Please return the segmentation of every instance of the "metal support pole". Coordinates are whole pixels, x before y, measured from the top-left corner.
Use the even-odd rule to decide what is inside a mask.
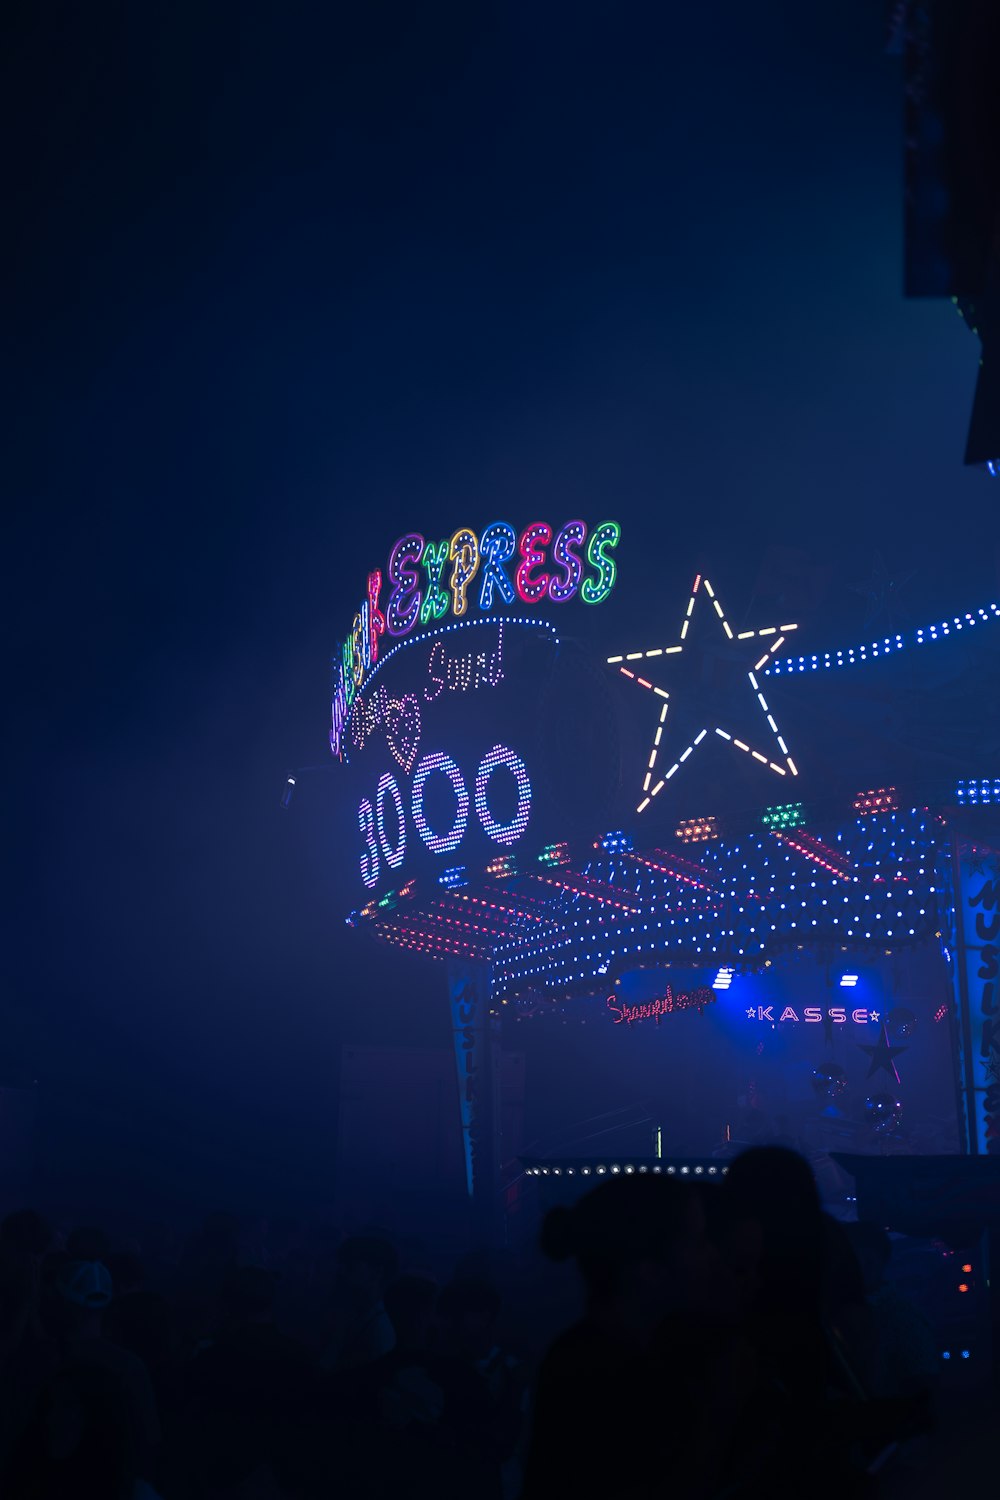
[[[500,1209],[498,1197],[499,1167],[499,1121],[495,1035],[496,1025],[491,1013],[489,972],[486,966],[454,962],[448,965],[449,992],[466,1171],[466,1185],[471,1202],[474,1239],[481,1245],[493,1245],[497,1240]]]

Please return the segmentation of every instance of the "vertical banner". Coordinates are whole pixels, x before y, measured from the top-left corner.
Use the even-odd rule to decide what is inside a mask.
[[[496,1088],[494,1072],[488,972],[485,966],[453,962],[448,965],[449,990],[468,1193],[481,1208],[485,1219],[490,1215],[496,1188]]]
[[[971,1153],[1000,1155],[1000,1017],[998,1013],[998,992],[1000,985],[1000,879],[997,856],[964,842],[953,849],[955,932],[956,953],[953,965],[960,1026],[960,1059]]]

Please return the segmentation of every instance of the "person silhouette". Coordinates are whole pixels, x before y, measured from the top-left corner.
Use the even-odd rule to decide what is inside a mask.
[[[664,1452],[671,1439],[671,1413],[660,1397],[657,1362],[649,1358],[654,1335],[666,1316],[689,1299],[705,1250],[705,1216],[697,1191],[671,1178],[639,1175],[617,1177],[600,1185],[572,1207],[558,1206],[545,1217],[541,1242],[544,1254],[556,1261],[576,1260],[584,1283],[586,1302],[584,1318],[557,1339],[542,1362],[536,1389],[532,1427],[525,1464],[523,1500],[562,1494],[578,1499],[641,1495],[663,1479]]]

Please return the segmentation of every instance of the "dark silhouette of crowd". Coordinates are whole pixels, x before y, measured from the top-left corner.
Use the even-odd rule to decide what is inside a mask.
[[[35,1212],[14,1213],[0,1224],[0,1495],[22,1500],[296,1500],[430,1496],[446,1500],[555,1500],[562,1496],[623,1500],[866,1494],[881,1491],[930,1440],[936,1353],[921,1315],[886,1290],[889,1238],[877,1226],[840,1224],[823,1212],[808,1164],[791,1151],[769,1146],[738,1157],[721,1185],[654,1174],[611,1175],[572,1206],[551,1209],[542,1228],[542,1256],[471,1255],[444,1276],[377,1227],[349,1238],[324,1225],[253,1225],[216,1214],[179,1250],[161,1233],[140,1244],[117,1244],[96,1227],[61,1234]],[[575,1319],[570,1305],[573,1279],[558,1262],[576,1262],[583,1296]]]

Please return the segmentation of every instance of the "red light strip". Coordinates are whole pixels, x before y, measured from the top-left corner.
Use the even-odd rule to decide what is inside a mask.
[[[532,872],[529,878],[562,890],[578,895],[602,905],[610,906],[632,915],[640,915],[641,908],[630,905],[618,899],[601,894],[600,890],[587,889],[591,885],[601,886],[601,883],[591,881],[585,876],[576,877],[573,883]],[[617,888],[605,886],[605,890]]]
[[[810,848],[797,837],[771,830],[771,836],[845,882],[852,883],[853,877],[845,871],[841,857],[835,855],[835,851],[825,851],[829,854],[841,859],[841,863],[835,864],[832,859],[818,853],[815,848]],[[819,844],[819,840],[811,840],[815,844]],[[825,850],[826,845],[818,845]]]
[[[468,956],[489,957],[491,950],[489,946],[469,941],[463,941],[456,936],[434,932],[425,932],[421,927],[415,926],[399,929],[392,924],[381,924],[375,929],[379,938],[396,946],[405,947],[432,954],[446,954]]]
[[[671,856],[655,851],[663,862],[632,853],[626,853],[623,857],[645,868],[664,875],[707,893],[715,895],[720,894],[717,888],[678,869],[671,868],[666,862]],[[678,863],[686,863],[679,860]]]
[[[451,893],[452,899],[481,905],[495,911],[519,920],[526,920],[552,926],[560,925],[554,920],[539,913],[523,911],[500,903],[489,901],[482,897],[469,894],[463,891],[457,890]]]
[[[444,903],[436,902],[432,907],[421,914],[421,919],[426,922],[457,928],[463,932],[472,932],[491,939],[507,935],[507,922],[502,920],[499,924],[490,924],[485,916],[481,924],[460,917],[446,916],[437,909]]]
[[[473,945],[426,939],[418,934],[397,933],[391,930],[377,932],[378,939],[393,946],[433,957],[456,956],[477,959],[487,959],[490,951]]]
[[[787,839],[793,839],[813,852],[817,857],[827,860],[832,864],[838,866],[847,872],[850,866],[849,857],[842,852],[828,845],[803,829],[797,829],[789,833],[782,834]],[[782,829],[776,832],[783,833]]]
[[[873,789],[862,793],[855,798],[853,806],[855,812],[863,816],[881,812],[894,811],[898,810],[898,795],[895,787]]]

